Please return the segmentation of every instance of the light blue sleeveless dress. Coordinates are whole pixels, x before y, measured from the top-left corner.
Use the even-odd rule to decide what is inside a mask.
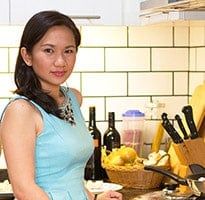
[[[72,126],[67,122],[58,118],[52,114],[48,114],[44,109],[35,103],[30,101],[35,105],[42,115],[43,121],[44,126],[42,132],[38,135],[36,140],[35,159],[35,174],[36,182],[48,195],[51,200],[84,200],[88,199],[85,191],[84,184],[84,169],[87,162],[93,151],[93,139],[89,133],[87,128],[78,103],[76,98],[70,89],[67,94],[71,99],[72,103],[72,107],[76,124],[76,126]]]

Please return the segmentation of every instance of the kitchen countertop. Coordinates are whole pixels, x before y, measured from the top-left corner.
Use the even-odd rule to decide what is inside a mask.
[[[149,200],[153,199],[158,200],[163,200],[162,193],[159,189],[157,191],[156,189],[150,190],[146,190],[131,188],[124,188],[118,192],[121,192],[123,195],[123,200],[143,200],[141,199],[146,200],[144,199],[148,200],[149,198]]]

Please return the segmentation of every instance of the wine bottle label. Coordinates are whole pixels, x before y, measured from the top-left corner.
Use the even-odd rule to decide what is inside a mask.
[[[99,143],[98,139],[94,139],[93,141],[94,145],[94,147],[99,147]]]

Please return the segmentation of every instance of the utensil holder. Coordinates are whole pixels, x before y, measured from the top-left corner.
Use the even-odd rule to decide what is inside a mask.
[[[191,164],[199,164],[205,167],[205,143],[204,138],[198,137],[200,138],[184,140],[184,142],[179,144],[171,143],[171,145],[168,152],[170,155],[170,160],[171,170],[175,173],[182,177],[186,177],[191,174],[191,172],[188,165]],[[183,193],[188,193],[191,191],[189,187],[180,185],[179,190]]]
[[[184,165],[195,164],[199,164],[205,167],[205,143],[203,138],[198,138],[194,139],[190,139],[186,140],[182,143],[178,144],[173,144],[173,148],[175,149],[176,155],[178,158],[180,162],[180,164]]]

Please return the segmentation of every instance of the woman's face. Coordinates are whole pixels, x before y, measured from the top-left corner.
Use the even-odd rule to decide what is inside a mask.
[[[39,42],[35,44],[31,53],[32,54],[27,54],[27,64],[32,67],[40,82],[42,86],[42,88],[48,90],[54,88],[52,87],[57,87],[64,82],[65,82],[70,75],[72,73],[76,58],[76,52],[77,54],[74,36],[71,30],[64,26],[54,26],[48,30],[44,36]]]

